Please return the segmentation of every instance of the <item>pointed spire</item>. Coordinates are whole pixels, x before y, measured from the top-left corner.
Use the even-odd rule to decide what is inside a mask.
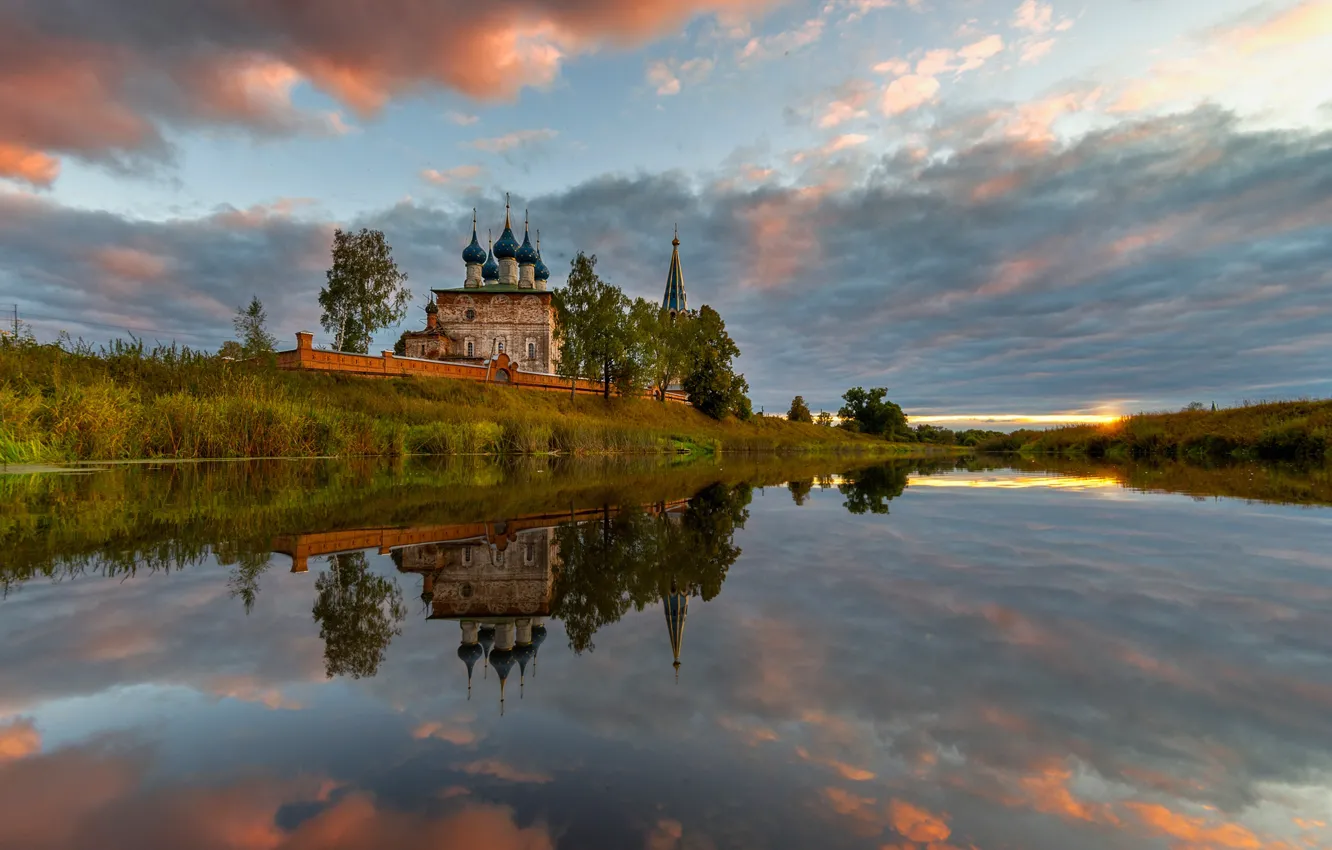
[[[678,238],[678,224],[672,242],[673,247],[664,296],[662,303],[662,309],[667,310],[673,316],[687,311],[687,301],[678,249],[680,242]]]
[[[506,192],[506,208],[504,228],[499,239],[495,242],[493,249],[495,257],[499,259],[509,259],[514,258],[519,246],[517,241],[512,232],[509,199]]]
[[[510,196],[508,192],[506,192],[506,210],[505,227],[507,230],[510,226]]]

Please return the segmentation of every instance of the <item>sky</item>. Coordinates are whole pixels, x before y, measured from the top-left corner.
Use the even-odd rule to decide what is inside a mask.
[[[48,340],[62,330],[95,341],[128,334],[212,349],[229,337],[235,308],[257,294],[283,347],[299,329],[320,331],[318,301],[334,228],[382,228],[416,298],[408,318],[377,336],[374,351],[423,323],[426,290],[460,285],[474,207],[482,234],[501,227],[505,192],[538,229],[556,287],[577,250],[597,254],[599,274],[633,296],[661,298],[676,224],[690,304],[718,307],[738,344],[756,408],[783,412],[798,393],[815,409],[835,410],[847,386],[882,387],[911,414],[953,421],[970,414],[1098,416],[1203,403],[1330,395],[1332,373],[1332,0],[1001,0],[526,0],[481,6],[462,0],[331,0],[321,5],[265,0],[10,0],[0,10],[0,303]]]

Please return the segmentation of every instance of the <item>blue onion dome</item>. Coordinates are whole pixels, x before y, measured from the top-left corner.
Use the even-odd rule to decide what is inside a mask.
[[[525,225],[524,241],[516,253],[516,258],[519,263],[524,265],[531,264],[535,264],[539,257],[537,250],[532,244],[527,226]]]
[[[487,654],[489,654],[495,642],[495,627],[492,625],[482,625],[478,631],[478,640]]]
[[[519,245],[512,231],[510,221],[508,200],[506,194],[506,213],[504,229],[499,240],[494,243],[493,250],[494,256],[498,258],[515,258]]]
[[[487,254],[482,270],[482,276],[483,280],[492,281],[497,280],[499,276],[499,267],[492,248]]]
[[[543,625],[535,625],[532,629],[532,645],[538,648],[543,644],[547,637],[547,628]]]
[[[535,279],[545,281],[550,279],[550,272],[541,257],[540,252],[540,238],[538,230],[537,235],[537,244],[536,251],[537,255],[535,263],[535,271],[534,275]]]
[[[479,264],[484,263],[487,258],[487,253],[479,243],[476,230],[476,226],[475,209],[474,211],[473,231],[471,241],[462,253],[462,258],[466,264]]]

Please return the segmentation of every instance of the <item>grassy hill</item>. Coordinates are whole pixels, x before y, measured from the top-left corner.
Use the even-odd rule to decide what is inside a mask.
[[[843,451],[905,454],[922,451],[920,446],[898,446],[843,430],[770,418],[715,421],[685,405],[632,398],[600,399],[443,379],[378,378],[279,371],[270,366],[230,362],[188,350],[117,343],[103,351],[0,340],[0,463],[23,463],[99,459],[331,456],[429,454],[487,454],[760,451]]]
[[[1002,450],[1115,459],[1146,458],[1273,460],[1324,460],[1332,449],[1332,400],[1305,400],[1251,404],[1217,410],[1186,410],[1177,412],[1137,414],[1107,425],[1079,425],[1041,431],[1019,431],[979,446],[984,450]]]

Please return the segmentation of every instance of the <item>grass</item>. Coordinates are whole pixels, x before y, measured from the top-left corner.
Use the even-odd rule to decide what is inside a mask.
[[[1125,460],[1150,458],[1201,461],[1235,460],[1324,461],[1332,455],[1332,400],[1301,400],[1293,401],[1249,403],[1223,409],[1136,414],[1107,425],[1077,425],[1041,431],[1017,431],[977,446],[982,450]]]
[[[0,462],[11,464],[103,459],[364,456],[501,454],[698,453],[761,451],[843,451],[900,454],[920,453],[923,449],[835,429],[770,417],[716,422],[685,405],[634,398],[599,399],[437,378],[382,378],[279,371],[270,364],[232,362],[174,346],[146,350],[141,342],[114,342],[107,348],[0,340]]]

